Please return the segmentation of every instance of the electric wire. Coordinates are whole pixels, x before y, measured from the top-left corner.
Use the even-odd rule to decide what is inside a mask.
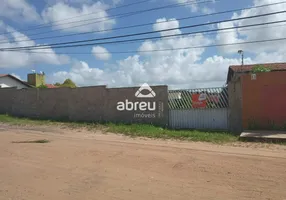
[[[180,27],[178,28],[173,28],[155,31],[143,32],[133,34],[121,35],[109,37],[101,38],[86,40],[82,40],[67,42],[49,44],[43,45],[39,45],[23,46],[11,48],[0,48],[0,50],[4,50],[31,49],[44,49],[45,47],[50,48],[60,48],[75,47],[87,45],[93,45],[91,44],[77,44],[77,43],[90,42],[96,41],[113,39],[130,37],[142,35],[157,33],[175,30],[182,29],[197,27],[215,24],[227,22],[238,21],[244,19],[249,19],[266,16],[277,14],[285,13],[286,11],[277,11],[279,12],[266,13],[264,14],[251,16],[238,18],[226,20],[222,20],[218,21],[192,25]],[[76,44],[78,45],[68,45],[69,44]],[[65,45],[67,46],[59,46],[61,45]]]
[[[86,32],[69,34],[54,36],[42,37],[38,38],[34,38],[22,40],[18,40],[18,39],[22,37],[17,37],[16,40],[17,38],[17,42],[1,42],[2,41],[6,41],[5,39],[0,41],[0,44],[9,44],[22,42],[36,40],[40,40],[51,39],[74,36],[90,34],[104,32],[119,30],[127,29],[132,28],[157,24],[166,23],[165,21],[162,21],[160,22],[140,24],[122,27],[115,28],[102,30],[96,31],[90,31]],[[222,14],[230,13],[244,10],[261,8],[264,7],[271,6],[275,5],[282,4],[286,3],[286,1],[282,1],[282,2],[273,3],[269,4],[265,4],[263,5],[246,8],[244,8],[229,10],[214,13],[199,15],[186,17],[175,19],[179,21],[180,21],[202,17],[217,15]],[[169,22],[173,20],[168,21]]]

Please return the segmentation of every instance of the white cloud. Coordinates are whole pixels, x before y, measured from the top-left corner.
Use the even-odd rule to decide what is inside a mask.
[[[239,56],[236,51],[242,48],[245,52],[244,64],[278,62],[285,62],[286,58],[286,46],[281,41],[271,43],[253,44],[245,46],[240,45],[220,47],[222,54],[214,53],[214,55],[206,57],[205,48],[188,49],[184,49],[173,51],[147,52],[133,55],[118,61],[113,65],[109,65],[105,64],[104,68],[93,68],[84,62],[79,62],[68,71],[57,72],[52,76],[55,81],[63,81],[64,78],[72,78],[78,85],[100,85],[104,84],[115,87],[140,85],[145,82],[152,84],[166,84],[173,88],[190,88],[213,87],[218,87],[225,84],[229,65],[240,65],[241,61]],[[250,31],[241,30],[231,31],[224,33],[218,33],[215,39],[201,34],[163,39],[155,41],[148,40],[143,42],[138,49],[140,51],[147,51],[167,49],[182,48],[193,46],[200,46],[218,43],[232,43],[243,42],[251,40],[262,40],[276,37],[284,37],[286,26],[273,27],[269,26],[262,29],[249,28]],[[218,28],[233,27],[240,25],[270,21],[281,20],[286,15],[276,15],[278,16],[266,17],[255,20],[242,20],[238,23],[227,23],[217,24]],[[152,25],[154,30],[161,30],[169,28],[179,28],[180,24],[176,19],[167,19],[164,18],[156,20],[166,22]],[[286,9],[286,7],[277,6],[275,10],[272,6],[271,11],[263,9],[242,12],[234,14],[233,18],[238,17],[249,16],[261,13],[272,12],[278,9]],[[269,0],[254,0],[255,5],[265,4],[273,2]],[[180,33],[182,32],[178,29],[173,32],[160,32],[160,36]]]
[[[79,85],[93,85],[100,84],[104,79],[103,75],[103,71],[97,68],[90,68],[86,62],[82,61],[74,61],[70,71],[68,72],[64,71],[60,71],[55,73],[51,76],[49,76],[50,80],[48,81],[53,82],[62,82],[66,79],[69,78],[71,79]]]
[[[23,52],[15,52],[17,51],[12,52],[10,51],[0,52],[0,68],[14,68],[31,66],[33,64],[37,63],[52,64],[57,65],[64,64],[69,62],[69,57],[65,55],[58,55],[50,48],[51,49],[39,50],[39,51],[45,53],[32,53],[21,51]],[[29,39],[27,36],[6,25],[1,21],[0,22],[0,29],[1,31],[5,31],[14,32],[10,34],[10,38],[9,38],[5,36],[0,36],[1,43],[4,42],[8,42],[5,44],[0,44],[0,48],[10,48],[28,45],[36,45],[36,43],[32,40],[23,42],[19,42],[18,36],[19,37],[21,37],[21,41],[23,38],[24,40]]]
[[[160,18],[162,19],[157,19],[155,24],[153,26],[153,30],[155,31],[159,31],[169,29],[179,28],[179,20],[178,22],[175,18],[167,20],[166,18]],[[182,32],[178,29],[174,29],[176,30],[166,31],[164,31],[160,32],[161,36],[172,35],[176,34],[180,34]]]
[[[60,2],[65,3],[70,5],[73,4],[85,4],[83,3],[87,4],[88,2],[88,4],[93,2],[93,0],[45,0],[46,3],[47,1],[47,6],[52,6],[50,5],[56,4]]]
[[[45,8],[42,13],[42,16],[45,22],[52,22],[55,26],[52,28],[56,28],[65,29],[62,31],[69,32],[74,32],[97,31],[101,31],[106,29],[110,29],[116,23],[115,20],[108,17],[108,13],[105,11],[109,6],[99,1],[94,3],[84,3],[78,6],[72,4],[68,4],[64,2],[58,2],[50,7]],[[89,23],[87,25],[81,26],[81,25]],[[72,18],[73,19],[65,20],[68,18]],[[71,22],[77,22],[75,23],[69,23]]]
[[[50,82],[61,82],[68,78],[70,78],[80,86],[99,85],[107,85],[110,87],[116,87],[140,85],[145,82],[152,84],[167,84],[171,88],[175,89],[182,88],[218,87],[225,84],[229,65],[236,64],[240,64],[240,59],[229,59],[218,56],[211,56],[201,63],[195,63],[189,58],[181,62],[177,59],[174,58],[172,62],[168,63],[172,58],[166,59],[165,57],[165,62],[160,64],[159,66],[155,66],[156,61],[147,62],[140,59],[142,59],[138,54],[117,62],[116,68],[108,68],[102,69],[90,67],[86,62],[80,61],[76,61],[69,71],[60,71],[55,73],[50,76],[51,78]],[[251,59],[246,59],[246,63],[252,63]]]
[[[113,6],[117,6],[117,5],[122,3],[124,0],[112,0],[112,2]]]
[[[8,18],[11,20],[18,22],[19,22],[20,19],[22,23],[23,21],[28,22],[40,21],[40,17],[36,10],[36,8],[32,5],[31,5],[25,0],[1,0],[0,11],[0,16]]]
[[[14,73],[10,74],[20,80],[23,80],[20,76]]]
[[[99,60],[105,60],[105,61],[110,59],[111,57],[111,55],[106,48],[100,46],[96,46],[92,48],[92,52],[95,57]]]
[[[202,60],[202,56],[205,50],[203,47],[199,49],[186,49],[171,51],[156,52],[137,54],[130,56],[125,59],[117,61],[116,65],[112,66],[106,66],[102,69],[90,67],[86,62],[76,62],[69,71],[63,71],[52,74],[53,82],[62,81],[67,78],[71,78],[75,82],[80,85],[100,85],[105,84],[109,86],[117,87],[122,86],[139,85],[145,82],[152,84],[168,84],[172,88],[183,88],[206,87],[221,86],[225,83],[227,74],[228,66],[231,64],[240,64],[240,59],[227,59],[220,56],[214,56],[210,57],[205,60]],[[138,50],[141,51],[146,51],[157,49],[166,49],[183,48],[191,46],[206,45],[211,43],[212,41],[200,34],[186,37],[175,37],[164,40],[159,40],[155,42],[151,41],[144,41]],[[179,26],[179,22],[174,19],[171,22]],[[158,30],[158,27],[154,26],[154,30]],[[246,59],[246,63],[251,61],[250,59]]]
[[[200,3],[203,1],[194,0],[190,2],[189,0],[170,0],[177,3],[182,4],[186,3],[186,7],[190,8],[191,12],[201,12],[207,14],[214,11],[213,9],[203,5],[207,3]],[[212,3],[215,3],[215,0],[213,0]]]
[[[198,5],[196,4],[197,2],[197,0],[193,1],[191,1],[195,3],[191,3],[187,5],[186,6],[190,7],[192,12],[197,12],[198,10]],[[188,0],[172,0],[178,3],[187,3],[190,1]]]
[[[210,14],[215,12],[215,10],[211,8],[207,7],[204,7],[200,10],[202,10],[202,13],[206,14]]]
[[[277,24],[263,26],[249,28],[249,31],[236,30],[236,32],[222,33],[217,34],[217,43],[226,43],[245,42],[250,41],[265,40],[285,37],[286,33],[286,26],[277,26]],[[246,52],[250,52],[256,54],[264,52],[281,51],[284,47],[284,53],[286,49],[285,45],[281,45],[281,41],[277,42],[260,43],[245,45],[237,45],[234,47],[224,47],[220,48],[223,53],[235,53],[238,49],[242,49]],[[279,14],[262,17],[249,19],[240,20],[235,22],[230,22],[218,24],[218,28],[242,26],[246,25],[285,20],[286,14]],[[258,15],[285,10],[286,8],[286,3],[278,5],[265,7],[255,9],[251,9],[245,10],[239,13],[233,13],[232,19],[238,18]],[[264,4],[269,4],[282,1],[278,0],[254,0],[254,6],[258,6]]]

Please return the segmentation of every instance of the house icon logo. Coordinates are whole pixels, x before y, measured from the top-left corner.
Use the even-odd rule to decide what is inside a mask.
[[[138,90],[135,94],[136,97],[141,98],[152,98],[156,97],[156,94],[152,89],[147,83],[144,83]],[[140,93],[144,90],[148,90],[149,92],[148,94],[144,94]]]

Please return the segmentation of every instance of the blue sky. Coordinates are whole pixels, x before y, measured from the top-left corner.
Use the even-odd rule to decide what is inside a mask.
[[[109,52],[176,48],[224,43],[243,42],[253,40],[279,38],[286,34],[285,26],[274,27],[266,26],[262,29],[258,29],[215,34],[209,35],[198,34],[190,37],[180,37],[154,41],[145,41],[128,44],[117,44],[64,49],[50,49],[48,54],[0,52],[0,73],[6,73],[13,74],[25,80],[27,75],[32,69],[45,72],[49,83],[61,82],[69,77],[79,85],[97,85],[105,84],[113,87],[139,85],[145,82],[152,84],[168,84],[172,88],[218,87],[225,83],[228,66],[232,64],[239,64],[241,60],[236,50],[243,49],[246,55],[245,63],[280,62],[285,61],[285,47],[280,44],[286,41],[264,44],[258,44],[217,48],[205,48],[144,54],[140,53],[120,54],[114,54]],[[156,30],[161,30],[165,28],[172,28],[232,18],[234,13],[197,18],[182,21],[176,20],[183,17],[194,16],[212,12],[216,12],[279,2],[283,0],[242,0],[238,1],[222,0],[211,3],[202,3],[158,10],[121,18],[111,16],[123,13],[138,11],[188,1],[186,0],[155,0],[132,6],[105,11],[110,8],[136,2],[132,0],[50,0],[41,1],[31,0],[4,0],[4,4],[0,10],[0,29],[1,33],[9,31],[13,33],[0,36],[0,40],[7,44],[0,44],[3,47],[43,44],[89,39]],[[285,14],[281,14],[252,20],[242,20],[238,23],[224,23],[196,28],[172,31],[172,33],[182,33],[216,28],[220,28],[285,19]],[[116,30],[103,33],[95,33],[71,37],[40,40],[35,38],[109,29],[145,23],[156,23],[157,20],[162,21],[158,24],[122,30]],[[33,34],[54,30],[66,26],[72,26],[63,23],[81,20],[93,19],[106,17],[104,22],[43,34],[33,36]],[[238,17],[245,17],[270,12],[285,10],[286,3],[281,5],[258,9],[247,10],[234,14]],[[24,31],[44,23],[49,23],[54,25],[39,29]],[[67,52],[89,53],[85,55],[68,55]],[[154,33],[148,36],[161,36],[169,32]],[[31,38],[29,42],[17,42],[26,38]],[[95,54],[104,50],[107,54]],[[92,12],[96,14],[90,15],[85,15]],[[79,22],[72,25],[79,25]],[[69,20],[65,19],[75,17]]]

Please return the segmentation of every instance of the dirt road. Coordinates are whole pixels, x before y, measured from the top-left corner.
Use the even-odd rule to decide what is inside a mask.
[[[170,199],[175,200],[237,200],[253,199],[262,200],[281,200],[286,199],[286,151],[285,147],[277,148],[260,148],[221,146],[203,143],[193,143],[170,141],[160,141],[136,139],[130,139],[123,136],[107,135],[50,128],[30,130],[0,125],[0,200],[80,200],[147,200],[151,199],[162,200]],[[52,141],[45,144],[11,143],[38,139],[47,139]]]

